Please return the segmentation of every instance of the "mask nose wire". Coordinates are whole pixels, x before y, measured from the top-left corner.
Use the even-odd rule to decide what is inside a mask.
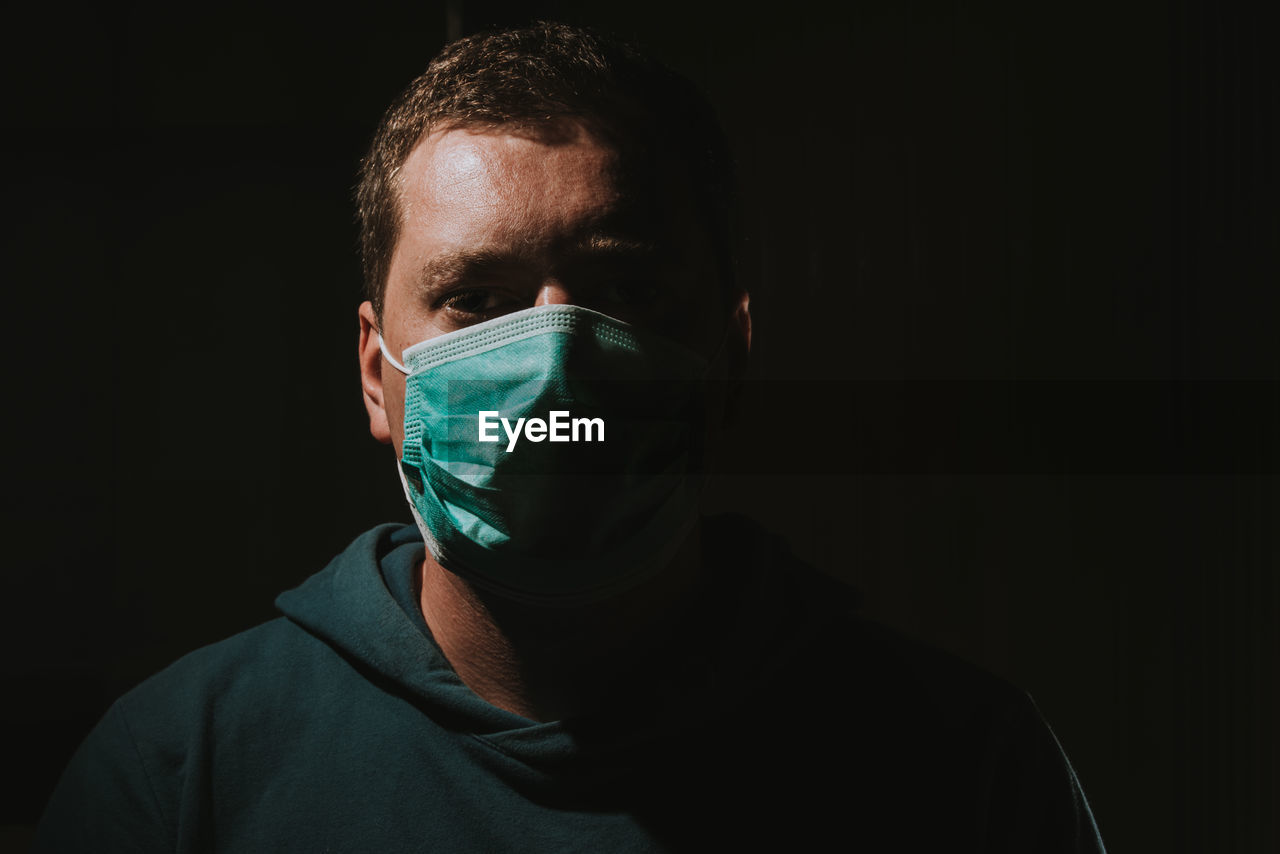
[[[379,347],[384,358],[394,367],[403,374],[407,375],[411,372],[390,354],[380,333],[379,332],[378,337]]]

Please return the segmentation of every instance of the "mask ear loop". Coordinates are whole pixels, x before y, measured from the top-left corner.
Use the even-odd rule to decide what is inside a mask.
[[[404,495],[416,525],[428,549],[436,560],[441,560],[441,551],[436,539],[417,508],[414,498],[414,491],[407,478],[402,460],[398,460],[396,466],[398,477],[401,483]],[[380,350],[384,358],[396,369],[407,376],[411,373],[408,369],[390,354],[380,333],[378,333],[378,341]]]
[[[402,374],[409,375],[410,371],[406,368],[390,354],[380,333],[378,333],[378,341],[381,352],[385,359]]]

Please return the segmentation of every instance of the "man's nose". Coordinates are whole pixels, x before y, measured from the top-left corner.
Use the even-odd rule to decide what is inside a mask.
[[[568,288],[558,281],[552,280],[543,283],[538,292],[534,302],[534,306],[574,304],[572,296]]]

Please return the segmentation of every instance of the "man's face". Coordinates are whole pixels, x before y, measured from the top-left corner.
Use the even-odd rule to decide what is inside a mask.
[[[381,330],[388,352],[397,357],[412,344],[508,313],[538,305],[574,304],[652,329],[709,357],[716,351],[730,323],[729,349],[744,354],[750,338],[745,296],[733,307],[726,305],[711,245],[679,181],[631,188],[644,182],[623,180],[618,153],[576,123],[566,122],[546,132],[456,129],[432,132],[415,148],[400,171],[402,226],[388,274]],[[368,302],[361,306],[361,371],[372,434],[402,453],[405,378],[382,359],[377,343],[377,321]]]

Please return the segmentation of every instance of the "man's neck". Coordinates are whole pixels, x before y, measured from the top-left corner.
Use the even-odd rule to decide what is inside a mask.
[[[696,595],[701,563],[699,529],[695,528],[670,564],[661,573],[623,594],[594,604],[569,606],[530,606],[487,592],[440,566],[428,553],[423,563],[420,603],[424,619],[443,653],[464,683],[488,703],[532,720],[545,721],[575,717],[600,708],[633,671],[640,652],[667,642],[664,619]]]

